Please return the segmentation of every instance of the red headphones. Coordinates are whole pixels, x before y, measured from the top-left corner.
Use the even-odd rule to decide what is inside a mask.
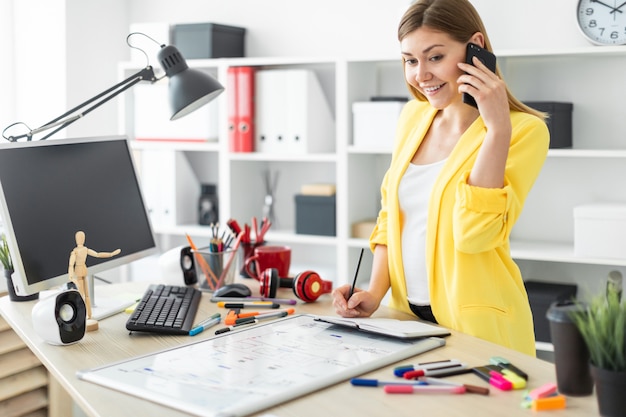
[[[332,292],[333,282],[321,279],[316,272],[307,270],[296,275],[293,279],[289,278],[282,278],[278,277],[278,271],[274,268],[268,268],[261,273],[260,286],[260,292],[263,297],[275,298],[278,287],[291,287],[295,295],[300,299],[308,303],[316,301],[320,295]]]
[[[275,268],[267,268],[261,273],[259,281],[260,281],[260,292],[263,297],[270,298],[275,298],[279,284],[280,280],[278,276],[278,270]]]

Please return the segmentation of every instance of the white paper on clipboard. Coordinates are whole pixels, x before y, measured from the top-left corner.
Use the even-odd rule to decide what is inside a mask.
[[[349,328],[343,328],[317,321],[311,315],[296,315],[227,333],[221,336],[96,368],[78,372],[79,378],[198,416],[245,416],[396,362],[445,345],[444,339],[434,337],[415,340],[403,340],[359,332]]]

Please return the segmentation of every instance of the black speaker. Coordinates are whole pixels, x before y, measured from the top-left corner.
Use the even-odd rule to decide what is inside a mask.
[[[198,281],[197,276],[195,271],[195,267],[193,254],[190,245],[185,247],[181,248],[180,257],[180,265],[183,272],[184,283],[187,285],[195,285]]]
[[[37,334],[48,343],[56,345],[66,345],[75,343],[83,338],[86,330],[86,306],[82,297],[78,291],[74,289],[69,289],[41,300],[33,307],[32,314],[33,325]]]

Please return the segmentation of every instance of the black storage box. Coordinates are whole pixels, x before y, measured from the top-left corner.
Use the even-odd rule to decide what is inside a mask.
[[[178,48],[185,59],[202,59],[232,57],[244,57],[244,42],[245,28],[209,23],[194,23],[192,24],[180,24],[172,25],[170,31],[171,43]]]
[[[546,121],[550,134],[550,143],[549,148],[555,149],[560,148],[572,148],[572,118],[573,104],[566,102],[525,102],[526,105],[535,109],[549,114],[550,116]]]
[[[556,301],[565,301],[570,300],[576,296],[577,292],[577,285],[532,281],[526,281],[525,285],[533,315],[535,334],[536,341],[551,343],[551,339],[549,323],[546,317],[547,312],[551,304]]]
[[[335,196],[300,195],[295,195],[296,211],[296,234],[307,234],[331,236],[336,236],[336,200]]]

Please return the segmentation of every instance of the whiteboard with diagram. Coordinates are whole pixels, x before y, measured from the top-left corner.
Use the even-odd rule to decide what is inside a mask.
[[[433,337],[414,340],[404,340],[364,333],[351,329],[317,321],[311,315],[297,315],[248,327],[198,342],[80,372],[78,378],[139,397],[198,416],[244,416],[301,396],[444,345],[444,339]]]

